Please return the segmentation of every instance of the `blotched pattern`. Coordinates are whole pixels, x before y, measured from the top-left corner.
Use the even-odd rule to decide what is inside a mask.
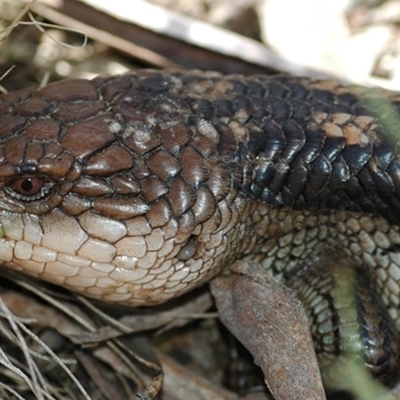
[[[0,258],[6,267],[16,269],[98,299],[135,306],[161,303],[208,281],[236,259],[252,259],[295,289],[304,303],[323,354],[341,353],[340,312],[335,315],[336,305],[346,301],[334,292],[341,279],[337,270],[354,271],[355,281],[372,288],[373,296],[360,294],[354,308],[365,320],[364,337],[375,343],[382,342],[388,353],[399,346],[394,340],[385,341],[375,327],[382,323],[366,317],[376,298],[386,307],[391,318],[399,325],[400,259],[400,165],[397,150],[398,140],[390,129],[397,120],[387,125],[385,104],[375,101],[383,94],[397,113],[400,107],[400,97],[396,94],[342,86],[338,83],[280,76],[223,76],[218,73],[144,70],[120,76],[58,82],[36,91],[25,90],[0,96]],[[399,356],[395,355],[388,364],[399,365]]]

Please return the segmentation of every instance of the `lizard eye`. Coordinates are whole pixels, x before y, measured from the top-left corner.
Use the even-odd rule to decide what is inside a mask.
[[[19,200],[28,201],[32,201],[40,199],[47,195],[49,191],[53,184],[45,181],[39,177],[31,177],[23,177],[16,179],[9,184],[5,189],[10,196],[15,198]]]

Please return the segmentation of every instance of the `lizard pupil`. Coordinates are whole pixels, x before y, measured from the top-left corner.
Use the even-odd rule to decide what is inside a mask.
[[[31,180],[32,179],[25,179],[21,184],[21,189],[28,193],[31,192],[34,186]]]

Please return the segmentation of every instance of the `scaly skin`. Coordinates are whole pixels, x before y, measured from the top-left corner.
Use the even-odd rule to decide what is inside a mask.
[[[209,281],[237,259],[256,261],[298,293],[309,316],[321,361],[342,352],[340,311],[335,310],[336,267],[330,261],[334,256],[356,275],[355,282],[363,282],[354,309],[363,332],[354,331],[365,344],[364,355],[370,368],[386,383],[396,381],[399,371],[398,343],[400,276],[400,165],[396,148],[397,140],[388,129],[381,112],[369,109],[371,92],[355,87],[346,88],[335,82],[288,77],[242,76],[223,76],[217,73],[144,70],[114,77],[102,77],[92,80],[69,80],[49,85],[37,91],[25,90],[0,96],[0,221],[1,227],[0,258],[5,266],[100,300],[134,306],[159,304]],[[395,94],[383,93],[397,112],[400,108],[400,98]]]

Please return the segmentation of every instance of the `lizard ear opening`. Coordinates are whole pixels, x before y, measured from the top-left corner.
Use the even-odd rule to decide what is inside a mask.
[[[196,243],[197,241],[196,236],[192,235],[189,239],[187,243],[181,248],[177,256],[177,257],[180,261],[184,261],[188,260],[194,256],[196,252]]]

